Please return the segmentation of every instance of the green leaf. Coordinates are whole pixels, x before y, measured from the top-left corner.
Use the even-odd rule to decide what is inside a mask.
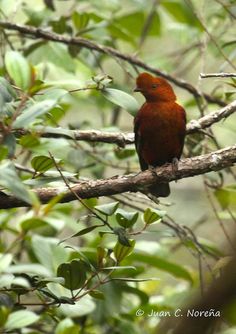
[[[60,17],[61,18],[54,20],[56,21],[51,21],[50,24],[52,27],[54,32],[59,33],[57,34],[62,34],[68,31],[69,30],[66,23],[68,23],[65,21],[67,21],[65,17],[64,16]],[[70,29],[71,31],[71,28]]]
[[[48,63],[48,62],[53,64],[57,67],[64,69],[66,71],[73,73],[75,70],[75,63],[73,59],[70,55],[66,46],[59,43],[52,42],[48,42],[45,44],[40,46],[36,49],[30,54],[29,58],[32,59],[32,63],[41,63],[43,62]]]
[[[182,1],[174,0],[165,0],[161,2],[161,4],[170,15],[178,22],[186,24],[190,26],[192,26],[202,31],[203,31],[203,28],[200,21],[197,19],[189,5]]]
[[[99,267],[102,267],[104,262],[104,260],[108,253],[108,250],[100,246],[98,246],[97,249],[97,262]]]
[[[37,146],[40,145],[40,141],[36,135],[32,134],[29,134],[22,136],[19,141],[19,144],[24,147],[27,148],[32,148]]]
[[[58,239],[44,237],[34,234],[31,240],[33,251],[38,261],[51,271],[52,273],[56,272],[56,270],[61,263],[63,263],[68,260],[69,256],[69,251],[60,245],[58,245]]]
[[[96,206],[94,208],[101,213],[107,216],[110,216],[114,214],[117,209],[119,205],[119,202],[114,202],[106,204],[102,205]]]
[[[7,147],[2,145],[1,147],[0,145],[0,161],[4,160],[6,158],[8,154],[8,148]]]
[[[126,30],[123,26],[119,25],[118,26],[115,22],[111,22],[113,23],[108,26],[108,30],[113,38],[117,38],[121,40],[123,40],[129,42],[135,46],[135,41],[133,35],[130,34],[130,31]]]
[[[70,318],[66,318],[59,322],[59,323],[56,328],[55,333],[56,334],[77,334],[79,333],[79,329],[78,325],[74,324],[74,323]]]
[[[28,62],[19,52],[15,51],[8,51],[5,56],[5,62],[6,68],[10,77],[12,78],[16,85],[18,87],[25,91],[26,91],[30,88],[32,80],[31,73],[31,68],[29,63]]]
[[[36,229],[43,226],[47,225],[46,221],[43,220],[43,219],[36,217],[32,217],[34,218],[31,218],[24,220],[20,223],[22,230],[26,232],[31,230]]]
[[[13,133],[9,133],[5,135],[3,139],[2,144],[7,147],[8,151],[8,156],[9,158],[13,158],[15,153],[16,145],[16,139]]]
[[[30,204],[32,204],[32,200],[30,194],[28,190],[24,185],[21,180],[18,176],[16,172],[13,164],[8,162],[0,166],[0,184],[5,187],[10,191],[18,198]]]
[[[129,245],[129,247],[122,244],[118,241],[115,246],[113,251],[114,253],[114,255],[118,263],[119,263],[125,258],[129,255],[130,255],[134,248],[135,244],[135,240],[129,240],[130,247]]]
[[[96,290],[92,290],[89,294],[90,296],[96,299],[103,300],[105,299],[104,293],[102,291]]]
[[[0,288],[8,288],[8,289],[10,288],[12,283],[14,279],[14,275],[12,274],[5,274],[1,273],[0,278]],[[1,306],[0,308],[1,311]],[[6,271],[8,271],[7,269]],[[1,316],[0,318],[1,320]],[[1,302],[0,304],[1,305]]]
[[[13,257],[13,255],[11,254],[0,254],[0,273],[5,271],[8,268],[12,261]]]
[[[116,151],[115,149],[115,153],[114,151],[116,157],[121,160],[126,159],[130,157],[135,155],[136,154],[136,150],[134,149],[117,149]]]
[[[143,219],[145,223],[145,224],[149,225],[154,223],[156,222],[160,222],[163,217],[166,213],[165,211],[162,211],[154,209],[147,208],[144,213],[143,215]]]
[[[127,111],[133,116],[135,116],[137,113],[139,109],[138,103],[134,97],[123,91],[116,89],[111,88],[107,88],[102,91],[102,92],[105,97],[111,102],[121,107]]]
[[[79,14],[79,13],[75,11],[72,15],[72,21],[76,29],[79,31],[82,29],[83,29],[88,25],[90,18],[88,13],[83,13]]]
[[[53,166],[54,168],[54,162],[52,158],[45,156],[42,155],[34,157],[31,161],[31,165],[35,170],[37,172],[43,173],[52,168]]]
[[[119,225],[125,228],[129,228],[133,226],[136,222],[138,218],[139,214],[138,212],[128,212],[124,210],[118,209],[118,211],[116,213],[116,219]]]
[[[11,265],[7,270],[8,273],[22,273],[27,272],[28,274],[33,273],[31,274],[39,275],[44,277],[48,277],[52,274],[51,273],[45,266],[35,263],[31,264],[27,264]]]
[[[17,118],[13,123],[13,127],[15,128],[19,128],[24,127],[24,128],[34,121],[36,118],[46,113],[56,105],[57,101],[53,100],[45,100],[41,102],[38,102],[24,110]]]
[[[226,187],[219,189],[217,189],[214,193],[215,196],[222,208],[223,209],[225,209],[232,205],[232,206],[236,208],[236,188],[232,186],[233,187]]]
[[[68,289],[73,290],[81,288],[84,284],[86,280],[86,267],[84,262],[80,260],[74,260],[72,261],[67,263],[63,263],[58,267],[57,272],[57,276],[62,277],[63,277],[65,281],[63,285],[65,287]]]
[[[40,317],[33,312],[31,311],[23,310],[19,310],[21,311],[17,311],[10,314],[5,325],[6,330],[10,330],[26,327],[39,320]]]
[[[70,237],[75,237],[87,234],[88,233],[99,227],[105,226],[103,225],[94,225],[89,227],[88,227],[81,230],[75,234]]]
[[[117,18],[115,18],[114,22],[117,28],[122,28],[123,33],[128,33],[130,37],[134,39],[134,37],[139,38],[140,38],[145,22],[147,18],[144,13],[143,11],[135,11],[135,12],[127,14]],[[156,36],[160,35],[161,27],[160,17],[159,16],[157,12],[156,11],[153,15],[151,23],[148,31],[148,35],[155,36]],[[117,37],[121,37],[122,39],[122,36],[118,35],[117,36]],[[139,22],[138,26],[137,22]],[[110,31],[114,33],[112,30]]]
[[[60,243],[62,243],[68,240],[69,239],[83,235],[84,235],[90,232],[99,227],[103,227],[105,225],[94,225],[83,229],[76,233],[60,241]]]
[[[135,262],[141,262],[149,265],[160,270],[162,270],[171,274],[176,277],[186,280],[192,283],[194,281],[193,280],[190,274],[184,267],[177,264],[169,261],[159,256],[153,255],[148,254],[140,252],[135,252],[137,253],[134,253],[129,256],[129,260],[132,264]]]
[[[3,103],[7,103],[11,102],[15,97],[16,99],[16,94],[9,82],[4,78],[2,77],[0,77],[0,101],[2,100]]]

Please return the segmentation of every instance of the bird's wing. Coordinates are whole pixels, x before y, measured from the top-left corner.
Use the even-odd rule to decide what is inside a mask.
[[[139,159],[140,166],[142,171],[148,169],[148,165],[144,160],[141,155],[142,145],[141,137],[139,133],[139,129],[140,123],[138,115],[135,117],[134,124],[135,142],[136,151],[137,151]]]

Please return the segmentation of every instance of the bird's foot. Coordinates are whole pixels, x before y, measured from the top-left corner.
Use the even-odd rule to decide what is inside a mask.
[[[172,164],[171,162],[172,170],[173,174],[177,174],[178,171],[178,167],[179,161],[176,157],[172,159]],[[177,182],[177,180],[174,181]]]

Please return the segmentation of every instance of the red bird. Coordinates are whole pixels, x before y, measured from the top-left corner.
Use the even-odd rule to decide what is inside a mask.
[[[176,163],[182,154],[186,129],[186,117],[185,110],[180,105],[176,103],[176,96],[170,84],[164,79],[159,77],[155,77],[147,73],[141,73],[137,78],[136,83],[136,87],[134,91],[142,93],[146,99],[146,101],[139,110],[134,120],[135,144],[139,158],[140,166],[142,171],[152,167],[162,166],[166,163]],[[150,193],[157,197],[167,197],[170,193],[170,188],[168,183],[157,183],[149,188]]]

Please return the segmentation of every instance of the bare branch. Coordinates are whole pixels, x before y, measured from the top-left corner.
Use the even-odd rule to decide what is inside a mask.
[[[231,78],[236,77],[236,73],[225,73],[222,72],[218,73],[200,73],[200,78],[215,78],[213,77],[219,78],[217,77],[222,78]]]
[[[187,82],[174,77],[160,70],[150,66],[146,64],[142,61],[130,55],[122,53],[116,49],[102,45],[96,43],[87,39],[80,37],[68,37],[64,36],[48,31],[44,30],[40,28],[36,28],[31,26],[21,25],[5,21],[0,21],[0,25],[3,29],[14,30],[19,32],[20,34],[32,36],[36,38],[41,38],[69,45],[76,45],[82,47],[115,57],[123,60],[131,64],[139,67],[151,72],[152,73],[165,78],[171,82],[184,89],[190,93],[196,98],[200,98],[202,96],[201,92],[197,90],[194,86]],[[227,104],[225,102],[215,97],[205,93],[204,92],[203,96],[209,103],[213,103],[217,104],[221,106],[225,106]]]
[[[180,160],[177,173],[174,173],[171,164],[157,168],[156,174],[149,170],[135,174],[131,174],[122,176],[118,176],[108,179],[85,181],[80,181],[76,184],[71,185],[73,192],[70,191],[64,186],[60,188],[41,188],[33,190],[38,196],[42,203],[46,203],[55,196],[62,193],[65,195],[61,200],[61,202],[69,202],[76,199],[75,192],[81,199],[106,196],[117,194],[129,191],[133,192],[144,191],[151,185],[155,184],[157,182],[170,182],[176,180],[219,170],[231,166],[236,163],[236,145],[210,153],[191,158]],[[0,195],[0,209],[29,206],[30,205],[10,195],[7,195],[1,192]]]
[[[35,128],[39,136],[46,138],[64,138],[71,139],[79,141],[98,142],[108,143],[112,144],[116,144],[121,147],[125,147],[125,145],[134,143],[134,133],[108,132],[104,132],[97,130],[66,130],[61,128],[43,127],[37,127]],[[197,120],[191,120],[187,125],[187,134],[193,133],[204,129],[228,117],[236,111],[236,100],[221,109],[217,111],[214,111],[203,117]],[[23,130],[15,130],[16,134],[21,135],[27,134],[28,132],[22,129]]]
[[[219,122],[221,120],[226,118],[232,114],[236,111],[236,100],[219,110],[215,112],[214,111],[202,117],[198,120],[193,120],[188,123],[187,128],[187,134],[192,133],[202,129],[209,127],[215,123]]]

